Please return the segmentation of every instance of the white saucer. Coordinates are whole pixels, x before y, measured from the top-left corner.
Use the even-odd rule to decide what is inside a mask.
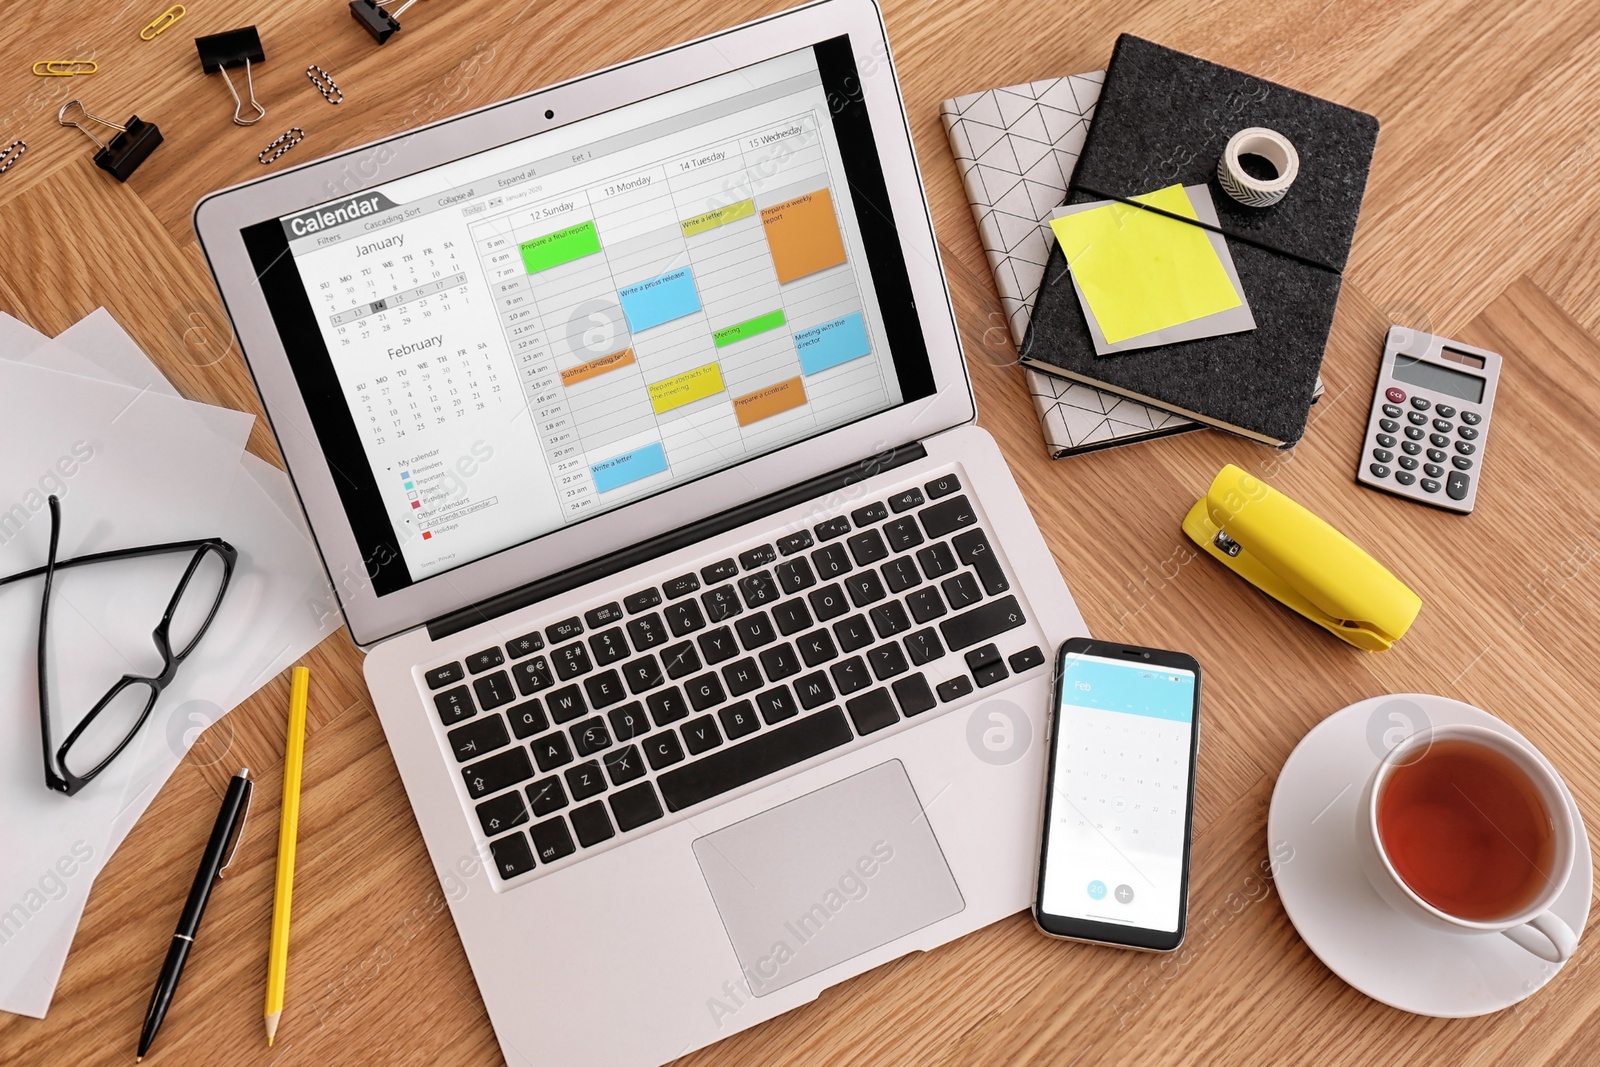
[[[1311,730],[1291,753],[1275,784],[1268,821],[1268,853],[1277,869],[1276,884],[1289,918],[1308,946],[1336,975],[1375,1000],[1411,1013],[1448,1018],[1476,1016],[1504,1009],[1526,998],[1549,981],[1563,966],[1543,961],[1499,934],[1457,935],[1428,929],[1403,918],[1386,904],[1366,880],[1356,849],[1357,806],[1368,777],[1384,753],[1403,737],[1426,725],[1478,724],[1531,744],[1511,727],[1474,706],[1432,695],[1403,694],[1369,699],[1337,711]],[[1593,880],[1587,830],[1579,835],[1571,878],[1552,910],[1581,936],[1588,913]],[[1568,792],[1568,803],[1577,826],[1583,829],[1582,816]]]

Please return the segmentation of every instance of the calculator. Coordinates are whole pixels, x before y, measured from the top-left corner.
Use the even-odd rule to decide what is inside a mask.
[[[1357,474],[1358,483],[1462,514],[1472,512],[1482,474],[1492,409],[1502,361],[1500,354],[1402,326],[1392,326],[1388,333]]]

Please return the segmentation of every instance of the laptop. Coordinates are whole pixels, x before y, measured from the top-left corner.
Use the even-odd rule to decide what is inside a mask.
[[[845,978],[976,930],[1029,905],[1044,763],[1043,734],[1054,647],[1086,629],[1019,488],[976,412],[880,13],[871,0],[824,0],[205,197],[194,224],[348,622],[379,717],[507,1063],[660,1064],[812,1000]]]

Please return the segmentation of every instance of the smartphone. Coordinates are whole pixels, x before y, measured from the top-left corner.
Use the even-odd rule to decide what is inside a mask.
[[[1194,787],[1199,738],[1200,666],[1194,658],[1182,653],[1074,637],[1057,654],[1055,691],[1046,734],[1049,758],[1038,855],[1034,918],[1041,930],[1053,936],[1152,951],[1175,951],[1185,936]]]

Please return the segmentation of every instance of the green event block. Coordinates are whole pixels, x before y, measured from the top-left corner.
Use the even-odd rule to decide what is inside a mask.
[[[590,220],[522,243],[519,248],[527,274],[531,275],[598,252],[600,246],[594,222]]]
[[[783,310],[779,309],[751,319],[744,322],[715,331],[713,335],[714,345],[720,348],[785,325],[786,319]]]

